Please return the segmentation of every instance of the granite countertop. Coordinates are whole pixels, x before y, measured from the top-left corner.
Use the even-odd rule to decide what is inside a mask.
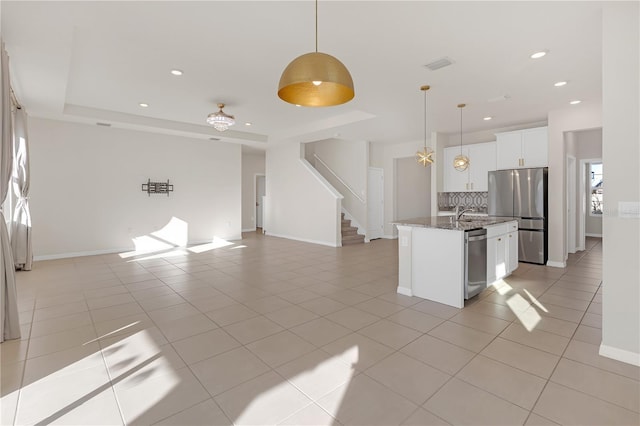
[[[453,216],[433,216],[429,217],[422,217],[398,220],[391,223],[395,225],[415,227],[443,229],[461,231],[469,231],[483,228],[487,226],[503,223],[516,220],[514,217],[473,217],[475,218],[465,217],[459,221],[452,220]]]

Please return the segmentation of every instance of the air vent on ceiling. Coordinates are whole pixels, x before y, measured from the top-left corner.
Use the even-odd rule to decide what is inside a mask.
[[[111,127],[111,124],[110,123],[98,122],[97,121],[96,125],[101,126],[107,127]]]
[[[433,61],[425,65],[426,68],[432,71],[434,71],[448,66],[453,64],[454,63],[450,58],[446,57],[441,58]]]
[[[506,94],[504,95],[503,95],[488,99],[487,102],[498,102],[505,101],[511,98],[511,96],[507,94]]]

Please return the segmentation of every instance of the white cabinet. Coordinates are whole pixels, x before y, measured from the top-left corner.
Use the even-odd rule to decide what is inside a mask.
[[[497,133],[496,136],[497,149],[496,156],[498,170],[504,169],[521,168],[546,167],[548,163],[548,131],[547,127],[535,128],[509,132]]]
[[[468,156],[470,163],[466,171],[460,172],[453,167],[453,161],[455,157],[461,153],[461,147],[450,147],[444,149],[444,192],[451,192],[488,191],[488,172],[496,169],[496,142],[489,142],[480,144],[466,145],[462,146],[462,154]]]
[[[444,161],[443,165],[444,169],[444,192],[464,192],[468,191],[468,170],[461,172],[457,170],[453,167],[453,160],[461,152],[460,147],[450,147],[444,149]],[[468,155],[468,150],[463,145],[462,152],[464,155]]]
[[[509,226],[511,229],[506,240],[507,242],[507,247],[508,251],[507,256],[507,270],[509,274],[515,270],[518,266],[518,237],[517,222],[511,222],[514,224]]]
[[[518,237],[517,220],[505,223],[486,227],[487,231],[487,285],[491,285],[492,283],[509,275],[518,267]]]
[[[469,145],[469,151],[468,156],[470,160],[470,165],[468,169],[469,173],[469,191],[488,191],[488,172],[496,170],[496,142],[490,142],[481,144]]]

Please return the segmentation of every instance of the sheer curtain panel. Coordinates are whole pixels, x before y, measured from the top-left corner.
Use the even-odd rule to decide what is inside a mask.
[[[10,339],[16,339],[20,337],[20,333],[15,276],[15,268],[7,229],[4,214],[0,208],[0,342]],[[12,172],[13,156],[11,120],[11,110],[9,68],[9,59],[3,43],[0,39],[1,73],[0,100],[2,121],[1,125],[0,154],[0,203],[4,202],[8,192],[10,179]]]
[[[31,270],[32,266],[32,261],[31,220],[28,197],[30,179],[29,168],[29,158],[27,128],[27,116],[24,110],[20,108],[16,111],[14,119],[13,137],[14,151],[13,180],[13,189],[14,193],[17,198],[17,202],[13,213],[11,239],[12,253],[16,269]]]

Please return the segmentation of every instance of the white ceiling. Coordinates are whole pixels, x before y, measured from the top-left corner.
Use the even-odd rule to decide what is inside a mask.
[[[319,1],[319,50],[337,57],[350,69],[355,85],[356,99],[342,106],[323,108],[299,108],[281,101],[276,94],[281,72],[292,59],[314,49],[314,3],[310,1],[82,2],[1,1],[2,35],[11,59],[12,81],[16,94],[31,115],[92,123],[107,122],[114,126],[164,132],[204,138],[214,137],[259,148],[285,140],[311,140],[330,137],[388,143],[423,139],[423,94],[418,87],[429,83],[429,131],[458,133],[461,119],[456,105],[464,101],[464,132],[478,131],[546,120],[548,110],[570,107],[568,101],[601,102],[601,4],[597,2],[549,2]],[[239,124],[223,134],[204,124],[207,114],[216,110],[215,103],[224,101],[226,113],[234,114]],[[428,71],[423,65],[447,55],[455,64],[436,71]],[[546,58],[530,60],[530,53],[548,49]],[[181,78],[170,75],[171,68],[185,71]],[[569,80],[565,87],[555,88],[554,81]],[[488,101],[504,95],[511,97],[505,101]],[[481,120],[488,115],[495,117],[491,122]],[[139,102],[149,103],[149,108],[138,107]]]

